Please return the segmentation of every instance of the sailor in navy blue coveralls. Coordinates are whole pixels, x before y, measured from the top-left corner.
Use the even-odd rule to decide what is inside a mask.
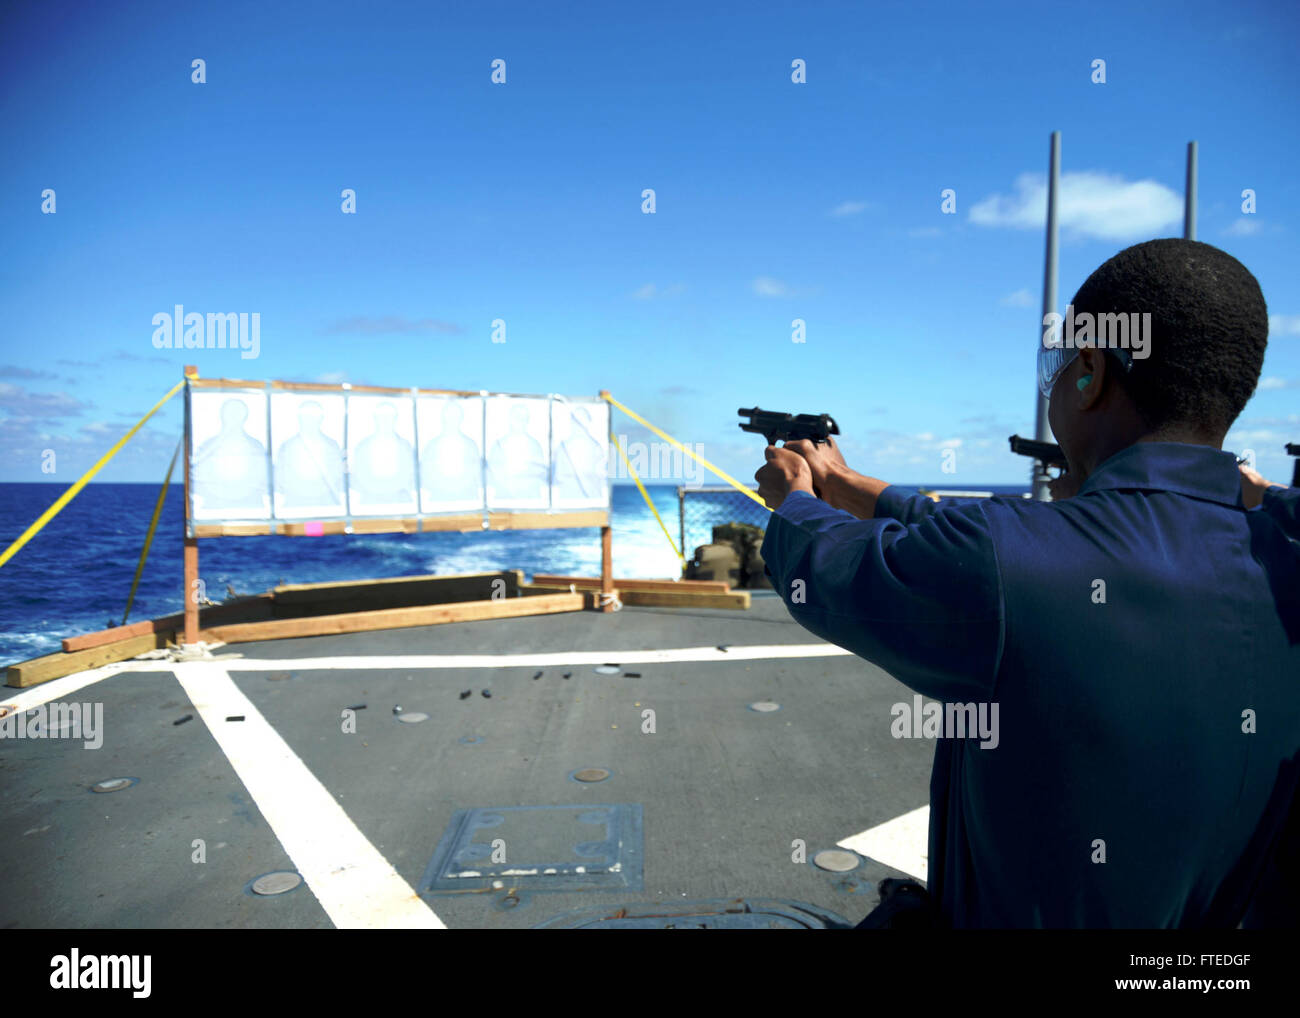
[[[874,519],[859,520],[804,491],[793,491],[774,512],[761,550],[768,572],[796,620],[810,631],[873,662],[918,693],[946,702],[999,703],[999,742],[985,750],[976,738],[938,740],[930,789],[929,886],[943,924],[958,927],[1236,927],[1263,876],[1295,788],[1300,734],[1300,554],[1286,532],[1295,533],[1298,489],[1270,488],[1259,510],[1245,510],[1234,456],[1205,446],[1147,441],[1119,451],[1093,472],[1074,499],[1050,503],[998,498],[943,509],[926,497],[891,485],[878,496]],[[795,580],[804,580],[801,598],[791,599]]]

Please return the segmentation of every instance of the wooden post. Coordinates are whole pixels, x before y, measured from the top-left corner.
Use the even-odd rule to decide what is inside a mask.
[[[184,625],[183,644],[196,644],[199,639],[199,608],[196,598],[196,592],[199,576],[197,539],[188,535],[188,526],[191,501],[190,450],[192,440],[188,393],[185,406],[184,473],[184,513],[187,530],[184,539]],[[184,369],[185,377],[191,379],[198,377],[197,366],[186,365]]]
[[[614,589],[612,573],[612,526],[606,525],[601,528],[602,556],[601,584],[602,602],[602,611],[609,612],[614,610],[612,600]]]
[[[602,612],[613,612],[613,597],[614,589],[612,571],[612,527],[607,523],[601,530],[601,551],[602,557],[601,576]],[[601,390],[599,394],[602,398],[606,398],[610,393],[606,390]],[[610,512],[610,519],[612,522],[612,487],[611,489]],[[611,431],[612,433],[612,404],[610,404]]]

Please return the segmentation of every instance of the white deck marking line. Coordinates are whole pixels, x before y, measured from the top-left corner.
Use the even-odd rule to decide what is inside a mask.
[[[120,672],[121,668],[115,665],[108,665],[45,682],[33,687],[20,690],[16,689],[10,694],[9,689],[0,690],[0,704],[15,706],[18,712],[30,710],[54,700],[59,699]]]
[[[851,656],[851,652],[829,644],[790,645],[729,645],[728,651],[720,651],[715,647],[674,648],[655,650],[570,651],[488,655],[363,655],[297,658],[231,658],[215,662],[228,671],[375,669],[442,669],[530,667],[615,663],[624,664],[666,663]],[[125,661],[113,667],[120,671],[172,671],[176,663],[160,660]],[[234,644],[218,653],[238,652]]]
[[[928,804],[838,842],[839,846],[856,852],[924,882],[928,879],[928,840],[929,808]]]
[[[183,662],[170,665],[186,693],[304,880],[337,928],[446,929],[444,924],[353,823],[335,799],[236,685],[224,668],[229,662]],[[243,722],[226,722],[229,715],[244,715]]]

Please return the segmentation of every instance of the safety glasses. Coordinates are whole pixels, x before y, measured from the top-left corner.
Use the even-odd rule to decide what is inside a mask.
[[[1081,348],[1077,346],[1068,348],[1063,345],[1058,334],[1054,337],[1049,335],[1040,344],[1037,361],[1039,386],[1041,394],[1049,400],[1056,381],[1078,355]],[[1131,370],[1133,363],[1132,355],[1128,350],[1120,348],[1108,348],[1105,352],[1113,354],[1126,372]]]

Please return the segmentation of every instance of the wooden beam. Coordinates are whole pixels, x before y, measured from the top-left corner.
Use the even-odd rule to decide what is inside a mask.
[[[59,652],[8,666],[7,673],[7,686],[24,688],[106,664],[129,659],[147,651],[165,647],[169,641],[174,641],[175,632],[166,631],[136,636],[119,642],[70,653]]]
[[[483,512],[407,517],[352,519],[353,534],[373,533],[462,532],[483,532]],[[556,513],[526,511],[522,512],[494,511],[489,514],[489,529],[502,530],[601,527],[608,525],[608,513],[604,510],[582,510]],[[235,523],[194,521],[193,528],[195,538],[262,536],[272,533],[272,522],[249,522]],[[342,519],[315,521],[275,520],[275,531],[282,536],[331,536],[347,534],[347,522]],[[320,527],[320,535],[307,535],[306,530],[309,521]]]
[[[184,612],[67,638],[62,641],[63,652],[78,651],[121,641],[131,637],[159,632],[168,632],[184,627]],[[199,617],[200,625],[220,621],[248,621],[270,617],[272,597],[267,593],[201,608]]]
[[[680,593],[649,591],[624,590],[616,587],[618,596],[623,604],[629,606],[650,606],[712,608],[732,610],[749,610],[751,606],[751,593],[746,590],[736,590],[725,594],[684,592]]]
[[[667,591],[680,592],[692,591],[699,592],[727,593],[731,589],[725,581],[684,580],[617,578],[612,580],[613,585],[621,590]],[[580,589],[600,590],[603,581],[603,577],[564,576],[548,574],[535,574],[532,581],[536,585],[557,586],[567,588],[571,584]]]
[[[490,529],[499,530],[524,529],[538,529],[592,527],[608,527],[608,513],[604,510],[586,510],[556,513],[520,511],[516,512],[494,511],[489,514]]]
[[[554,594],[440,605],[387,609],[220,626],[200,631],[200,638],[209,642],[233,643],[425,626],[430,625],[582,610],[589,601],[584,594],[558,593]]]
[[[271,534],[271,524],[267,523],[248,523],[244,524],[224,523],[206,523],[194,522],[192,526],[195,538],[204,538],[238,536],[262,536]]]
[[[482,531],[483,512],[478,512],[471,514],[458,514],[442,516],[425,516],[420,519],[420,529],[427,532],[433,531],[437,532],[454,531],[465,533]]]
[[[346,390],[340,383],[294,382],[272,380],[270,384],[273,390],[284,391],[318,392],[343,394]]]
[[[200,378],[196,377],[191,380],[191,389],[220,389],[231,388],[256,390],[260,392],[265,392],[265,381],[244,380],[224,378]]]
[[[495,595],[508,598],[516,596],[523,577],[522,570],[509,570],[485,573],[432,575],[351,581],[336,581],[278,586],[271,591],[277,605],[347,602],[354,605],[381,598],[397,598],[406,601],[406,606],[489,599]]]
[[[314,521],[309,520],[289,521],[281,520],[277,521],[279,533],[286,536],[333,536],[346,534],[346,522],[341,519],[332,520]],[[310,523],[320,528],[319,534],[307,535],[307,528]]]
[[[352,521],[352,530],[354,534],[400,533],[414,534],[419,531],[419,518],[363,519],[354,519]]]
[[[686,590],[681,591],[639,590],[627,589],[621,586],[621,581],[615,581],[614,593],[624,606],[645,606],[711,608],[731,610],[748,610],[751,605],[751,596],[748,590],[736,590],[723,593],[708,591],[703,592]],[[568,590],[567,585],[563,587],[539,584],[524,585],[521,592],[526,595],[533,591],[553,591]],[[597,590],[587,592],[596,595],[601,593]]]

